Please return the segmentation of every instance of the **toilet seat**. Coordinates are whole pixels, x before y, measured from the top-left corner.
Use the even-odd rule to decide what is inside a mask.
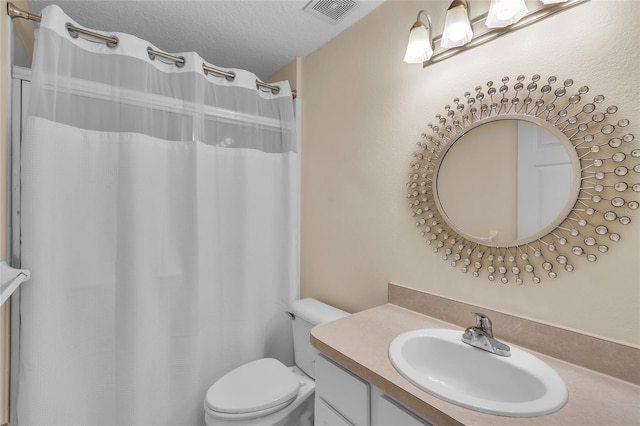
[[[242,413],[228,413],[220,412],[209,409],[208,413],[213,417],[220,420],[230,420],[236,422],[236,421],[257,419],[280,411],[292,403],[295,399],[295,397],[290,400],[280,405],[275,406],[267,409],[261,410]]]
[[[221,418],[247,419],[261,417],[279,410],[291,403],[297,395],[301,385],[299,381],[289,368],[277,360],[270,358],[264,358],[241,366],[226,374],[210,387],[206,394],[205,403],[215,416]]]

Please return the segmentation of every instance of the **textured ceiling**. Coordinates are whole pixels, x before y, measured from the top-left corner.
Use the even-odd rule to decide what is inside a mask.
[[[212,65],[246,69],[265,79],[295,58],[306,56],[377,7],[382,1],[362,0],[336,23],[328,23],[302,11],[308,0],[246,0],[224,1],[217,0],[177,1],[140,0],[136,1],[88,0],[58,1],[54,0],[38,1],[28,0],[30,12],[38,14],[44,6],[54,3],[59,5],[69,16],[85,27],[108,31],[125,32],[146,40],[168,53],[195,51]]]

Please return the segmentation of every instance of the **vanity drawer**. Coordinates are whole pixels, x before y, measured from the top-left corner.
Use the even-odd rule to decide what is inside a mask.
[[[413,413],[405,407],[391,399],[386,395],[382,394],[378,396],[377,405],[377,424],[381,426],[433,426],[431,423]]]
[[[315,400],[315,414],[314,425],[317,426],[354,426],[341,416],[328,405],[320,398],[316,397]]]
[[[315,367],[316,377],[316,396],[323,400],[351,423],[356,426],[365,426],[369,424],[369,384],[365,381],[321,355],[317,355]]]

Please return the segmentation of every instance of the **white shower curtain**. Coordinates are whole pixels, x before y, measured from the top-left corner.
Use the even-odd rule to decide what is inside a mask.
[[[22,267],[31,269],[32,277],[21,293],[18,384],[15,420],[21,425],[191,425],[203,423],[203,401],[207,388],[224,373],[247,361],[270,355],[291,363],[290,326],[285,310],[298,289],[298,158],[292,97],[288,83],[281,82],[279,95],[256,88],[256,76],[238,69],[233,81],[202,72],[203,60],[194,53],[184,53],[184,67],[147,54],[149,43],[124,33],[103,33],[119,37],[117,48],[83,36],[73,38],[64,25],[80,26],[53,5],[44,9],[33,62],[30,108],[22,151]]]

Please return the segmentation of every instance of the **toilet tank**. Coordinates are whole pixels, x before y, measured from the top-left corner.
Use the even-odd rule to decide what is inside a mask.
[[[291,307],[294,350],[295,362],[298,367],[303,370],[306,374],[315,379],[314,364],[314,358],[318,351],[310,344],[310,332],[313,327],[317,325],[339,319],[349,315],[350,314],[346,312],[312,298],[305,298],[292,303]]]

